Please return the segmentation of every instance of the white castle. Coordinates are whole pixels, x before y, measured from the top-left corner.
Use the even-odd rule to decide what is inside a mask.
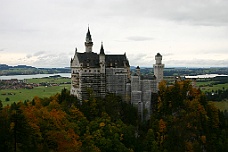
[[[105,54],[103,44],[101,44],[100,53],[98,54],[92,51],[93,44],[92,39],[89,28],[86,35],[85,52],[80,53],[75,49],[75,54],[70,63],[71,69],[71,89],[70,91],[72,95],[77,96],[78,99],[82,101],[82,100],[87,99],[89,91],[87,90],[92,90],[95,96],[104,97],[108,93],[114,93],[121,96],[125,102],[131,102],[134,106],[138,107],[138,111],[142,119],[146,119],[151,113],[152,107],[151,100],[153,93],[157,93],[158,89],[158,84],[163,78],[163,74],[164,64],[162,64],[162,57],[159,52],[155,57],[156,63],[153,65],[154,69],[154,75],[145,77],[146,76],[141,76],[139,67],[136,68],[136,73],[131,75],[129,62],[127,58],[126,53],[122,54]]]

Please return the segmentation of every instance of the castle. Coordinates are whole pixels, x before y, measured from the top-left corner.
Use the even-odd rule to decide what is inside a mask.
[[[93,43],[89,28],[86,35],[85,48],[85,53],[79,53],[76,47],[74,56],[71,60],[70,64],[71,68],[71,94],[75,96],[80,100],[87,99],[89,91],[87,90],[92,89],[95,96],[104,97],[108,93],[114,93],[121,96],[125,101],[129,102],[138,108],[139,115],[143,118],[145,118],[150,115],[151,111],[151,100],[152,94],[158,92],[158,84],[163,78],[163,74],[164,64],[162,64],[162,57],[159,52],[155,57],[156,63],[153,65],[154,69],[154,76],[141,76],[139,67],[136,68],[136,73],[131,75],[129,62],[127,58],[126,53],[122,54],[114,55],[110,54],[106,54],[102,42],[101,44],[100,53],[98,54],[93,52]],[[147,111],[145,117],[144,115],[144,111]]]

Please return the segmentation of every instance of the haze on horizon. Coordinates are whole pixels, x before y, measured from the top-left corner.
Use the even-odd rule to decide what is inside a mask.
[[[79,52],[85,52],[84,42],[89,23],[89,26],[94,44],[93,48],[93,52],[99,53],[101,42],[103,42],[105,53],[110,54],[122,54],[126,52],[128,58],[131,66],[152,67],[155,61],[154,57],[158,51],[163,55],[163,62],[166,67],[228,67],[228,0],[171,0],[111,0],[107,1],[103,0],[96,0],[92,1],[86,0],[81,1],[69,0],[22,0],[18,1],[14,0],[0,0],[0,64],[16,65],[23,64],[39,67],[69,67],[70,63],[70,58],[74,56],[76,46]]]

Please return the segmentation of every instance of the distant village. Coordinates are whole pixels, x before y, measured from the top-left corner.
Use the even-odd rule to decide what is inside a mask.
[[[0,83],[0,89],[22,89],[20,88],[27,89],[31,89],[35,87],[37,87],[41,84],[28,84],[24,81],[26,80],[11,79],[9,80],[1,80]]]
[[[32,89],[36,87],[42,86],[47,87],[58,86],[62,84],[70,84],[70,82],[58,83],[49,82],[33,83],[27,83],[27,81],[25,80],[12,79],[8,80],[0,80],[0,90],[7,89]],[[6,94],[10,95],[14,95],[10,93],[5,93],[1,95],[6,95]]]

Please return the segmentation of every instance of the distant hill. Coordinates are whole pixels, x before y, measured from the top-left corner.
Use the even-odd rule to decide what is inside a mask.
[[[228,75],[228,67],[220,67],[202,68],[196,68],[178,67],[167,67],[165,68],[164,69],[164,76],[178,76],[195,75],[212,74],[219,74]],[[154,74],[153,67],[140,67],[140,72],[142,75],[147,74]],[[131,66],[130,68],[131,72],[133,72],[134,73],[136,69],[136,66]]]
[[[19,75],[38,74],[44,74],[63,73],[69,73],[71,72],[70,67],[58,68],[37,68],[32,66],[24,65],[11,66],[6,64],[0,64],[0,75]],[[178,67],[168,67],[164,69],[164,76],[175,76],[192,75],[211,74],[223,74],[228,75],[228,67],[221,67],[201,68],[196,68]],[[153,67],[140,67],[141,73],[142,75],[146,74],[147,75],[153,74]],[[132,73],[134,73],[136,68],[136,66],[131,66],[130,69]]]
[[[24,65],[10,66],[6,64],[0,64],[0,75],[20,75],[37,74],[45,74],[62,73],[70,73],[70,69],[69,67],[61,68],[38,68],[31,66]]]

